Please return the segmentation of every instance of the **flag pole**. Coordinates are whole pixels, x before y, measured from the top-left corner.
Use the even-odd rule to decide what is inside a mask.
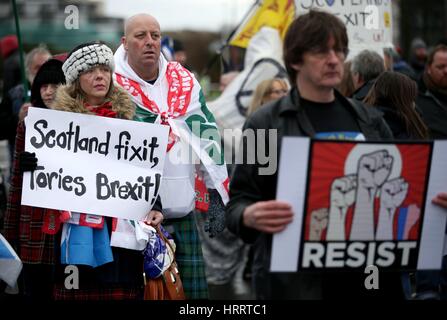
[[[16,31],[19,47],[20,66],[21,70],[21,76],[25,94],[24,98],[25,102],[28,102],[30,97],[29,98],[28,89],[28,83],[25,72],[24,58],[24,54],[22,42],[21,37],[20,27],[18,14],[16,0],[12,0],[13,9],[15,20]]]

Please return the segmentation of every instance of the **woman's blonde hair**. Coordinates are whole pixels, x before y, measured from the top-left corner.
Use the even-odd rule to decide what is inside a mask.
[[[270,98],[271,91],[275,82],[279,83],[284,89],[288,90],[288,83],[284,79],[279,78],[275,78],[266,80],[260,82],[256,88],[252,98],[251,102],[247,111],[247,116],[250,115],[258,109],[259,107],[272,100],[274,100]]]

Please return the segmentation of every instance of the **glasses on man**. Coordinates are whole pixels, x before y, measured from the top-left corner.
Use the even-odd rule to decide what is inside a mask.
[[[309,53],[317,57],[322,59],[327,58],[330,54],[332,50],[339,59],[344,59],[348,56],[349,52],[349,48],[333,48],[321,47],[317,47],[309,50]]]

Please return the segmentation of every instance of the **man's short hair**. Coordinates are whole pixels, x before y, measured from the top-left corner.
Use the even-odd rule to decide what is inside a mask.
[[[348,37],[345,25],[339,18],[332,14],[326,12],[314,10],[310,10],[309,12],[296,18],[290,25],[284,40],[284,58],[285,64],[291,83],[295,83],[297,74],[297,71],[292,68],[292,64],[297,64],[302,63],[304,54],[312,49],[325,48],[332,36],[335,41],[334,49],[347,52],[348,48]]]
[[[370,50],[363,50],[353,58],[351,66],[351,72],[354,74],[359,74],[361,78],[365,83],[375,79],[381,74],[385,71],[385,67],[384,60],[377,52]]]
[[[447,52],[447,45],[443,44],[439,44],[431,50],[430,51],[427,58],[427,65],[431,65],[433,63],[435,54],[438,52],[443,51]]]

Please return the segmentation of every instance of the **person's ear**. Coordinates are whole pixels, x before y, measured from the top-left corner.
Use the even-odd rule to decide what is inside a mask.
[[[351,72],[353,82],[356,89],[360,88],[363,84],[363,81],[361,75],[357,72]]]
[[[121,44],[122,42],[124,49],[127,51],[128,50],[126,38],[127,37],[123,36],[121,38]]]
[[[298,72],[299,72],[301,67],[301,63],[294,63],[296,64],[292,64],[290,65],[292,69]]]

